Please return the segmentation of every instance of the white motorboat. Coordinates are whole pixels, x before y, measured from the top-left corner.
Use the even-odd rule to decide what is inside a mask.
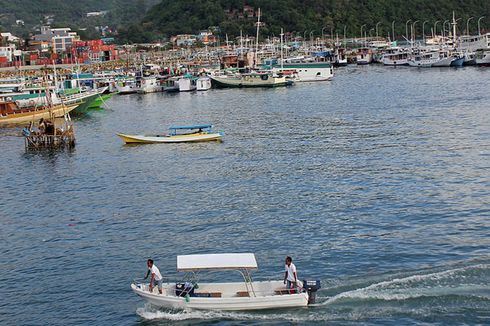
[[[136,93],[138,89],[134,80],[124,80],[122,81],[121,81],[116,84],[116,88],[119,94],[123,95],[124,94],[129,94]]]
[[[450,67],[452,63],[455,59],[450,52],[451,51],[445,50],[440,50],[439,53],[439,60],[438,60],[432,64],[432,67]]]
[[[476,51],[475,58],[476,64],[480,66],[490,66],[490,48],[485,48],[487,49],[479,49]]]
[[[206,91],[210,89],[211,89],[212,85],[211,80],[208,76],[198,78],[196,83],[197,91]]]
[[[383,65],[393,66],[408,65],[408,59],[409,53],[408,49],[406,49],[398,47],[387,48],[386,50],[382,57],[381,61],[382,61]]]
[[[274,65],[272,69],[275,73],[282,74],[286,74],[286,76],[288,72],[294,72],[295,79],[292,79],[296,82],[303,82],[326,81],[331,80],[333,76],[333,68],[331,64],[327,62],[304,62],[290,63],[286,62],[282,64]]]
[[[149,93],[160,92],[164,89],[163,88],[160,84],[160,83],[155,76],[147,76],[137,79],[136,82],[137,92],[143,94]]]
[[[368,48],[359,48],[356,57],[356,61],[357,65],[364,65],[371,64],[373,61],[373,53],[372,49]]]
[[[252,281],[251,272],[258,268],[254,253],[228,253],[226,254],[213,254],[177,256],[177,270],[194,276],[195,278],[186,282],[172,283],[164,283],[161,295],[155,287],[151,293],[148,284],[132,283],[131,287],[133,291],[147,302],[155,306],[176,309],[221,310],[228,310],[232,311],[303,307],[315,301],[316,292],[320,287],[320,281],[303,281],[302,288],[294,289],[287,289],[282,281]],[[243,277],[243,282],[209,283],[200,283],[197,279],[198,273],[204,271],[238,271]]]
[[[181,77],[178,81],[179,89],[180,92],[188,92],[196,90],[196,83],[194,78],[190,76],[186,76],[182,78]]]
[[[413,54],[408,60],[409,67],[410,66],[415,67],[428,68],[432,67],[432,65],[440,60],[439,55],[439,53],[435,51],[431,51],[427,52],[422,52]]]
[[[217,75],[211,76],[212,82],[217,87],[258,87],[274,87],[287,86],[293,83],[287,80],[284,76],[279,76],[274,74],[270,72],[252,72],[248,73],[229,75]]]

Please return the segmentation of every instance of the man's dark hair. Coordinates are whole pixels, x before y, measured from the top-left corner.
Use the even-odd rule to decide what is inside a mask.
[[[289,256],[287,256],[286,259],[286,261],[292,262],[292,258]]]
[[[148,261],[149,263],[153,264],[153,260],[152,259],[148,259]]]

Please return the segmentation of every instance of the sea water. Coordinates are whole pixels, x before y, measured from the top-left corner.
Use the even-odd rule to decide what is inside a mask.
[[[75,118],[77,145],[73,151],[26,152],[18,129],[0,129],[0,325],[71,325],[198,324],[241,325],[326,324],[341,325],[420,324],[490,324],[490,102],[490,70],[481,68],[425,69],[351,66],[337,69],[333,81],[295,85],[287,88],[211,90],[207,92],[114,96],[104,109]],[[130,289],[131,280],[146,275],[146,259],[152,257],[166,278],[176,279],[176,254],[254,252],[260,265],[255,279],[282,279],[285,255],[293,256],[300,279],[320,279],[323,287],[318,293],[316,304],[307,308],[250,312],[225,312],[173,311],[146,306]],[[127,146],[114,133],[165,133],[171,124],[211,123],[225,133],[224,142]],[[239,274],[221,273],[213,275],[215,280],[240,280]]]

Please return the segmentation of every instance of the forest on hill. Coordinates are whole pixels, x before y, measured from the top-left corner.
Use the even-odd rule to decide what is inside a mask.
[[[11,31],[24,37],[30,32],[34,32],[41,25],[49,23],[54,27],[71,27],[73,30],[84,29],[91,31],[90,35],[95,33],[95,26],[108,26],[118,28],[122,28],[136,21],[140,21],[145,17],[146,11],[159,2],[159,0],[89,0],[77,1],[55,0],[22,0],[18,1],[6,0],[0,0],[0,30]],[[87,17],[87,12],[107,11],[106,15],[102,17]],[[25,22],[24,26],[16,24],[17,19]]]
[[[476,17],[470,21],[470,30],[476,32],[476,20],[483,15],[487,17],[481,22],[483,27],[490,25],[490,1],[472,0],[287,0],[204,0],[197,1],[188,0],[164,0],[149,10],[142,23],[134,29],[132,37],[137,38],[137,34],[146,37],[159,37],[173,35],[180,33],[194,33],[209,26],[219,26],[222,35],[237,36],[242,29],[245,34],[254,35],[256,18],[241,17],[245,6],[261,8],[264,24],[262,30],[264,35],[279,35],[281,27],[286,31],[301,33],[313,31],[313,34],[320,35],[322,28],[325,34],[338,33],[342,36],[345,28],[346,33],[351,36],[360,35],[360,27],[366,23],[367,31],[372,33],[377,22],[380,35],[386,36],[391,30],[391,25],[394,20],[397,35],[405,34],[405,24],[408,19],[419,21],[417,28],[422,29],[422,22],[428,20],[431,26],[437,20],[451,19],[453,10],[457,18],[461,18],[460,25],[460,32],[466,29],[466,20],[470,17]],[[229,12],[236,12],[230,16]]]
[[[490,29],[490,1],[474,0],[177,0],[90,0],[80,1],[50,0],[24,0],[18,1],[0,0],[0,29],[25,33],[41,23],[46,15],[54,15],[54,26],[68,26],[75,30],[81,28],[93,31],[93,26],[108,25],[117,28],[118,34],[114,35],[119,43],[134,43],[161,40],[177,34],[196,33],[214,26],[221,36],[238,36],[241,29],[244,34],[255,35],[255,12],[261,7],[263,24],[261,35],[278,35],[281,29],[301,35],[311,34],[317,36],[323,34],[338,33],[341,38],[344,32],[349,36],[360,36],[361,25],[369,33],[374,34],[377,22],[379,34],[386,37],[391,31],[391,24],[395,20],[395,34],[400,38],[405,32],[406,20],[419,21],[417,28],[421,34],[422,22],[427,21],[427,34],[436,20],[442,21],[451,19],[453,10],[459,20],[459,32],[465,32],[467,18],[474,17],[470,22],[470,31],[476,34],[478,17],[485,16],[481,23],[483,29]],[[107,16],[91,18],[86,17],[86,12],[108,10]],[[25,21],[26,26],[21,28],[14,25],[17,18]],[[438,26],[440,34],[441,22]]]

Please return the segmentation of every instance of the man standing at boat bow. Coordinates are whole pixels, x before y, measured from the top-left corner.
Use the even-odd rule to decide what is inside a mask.
[[[285,263],[285,267],[284,284],[287,284],[287,288],[290,289],[296,289],[298,285],[296,268],[292,261],[292,257],[288,256],[287,255]]]
[[[162,283],[163,279],[161,274],[158,268],[154,263],[152,259],[148,259],[147,263],[148,269],[147,273],[144,279],[147,279],[151,272],[151,277],[149,285],[149,291],[152,292],[153,288],[156,284],[158,287],[159,293],[162,294]]]

